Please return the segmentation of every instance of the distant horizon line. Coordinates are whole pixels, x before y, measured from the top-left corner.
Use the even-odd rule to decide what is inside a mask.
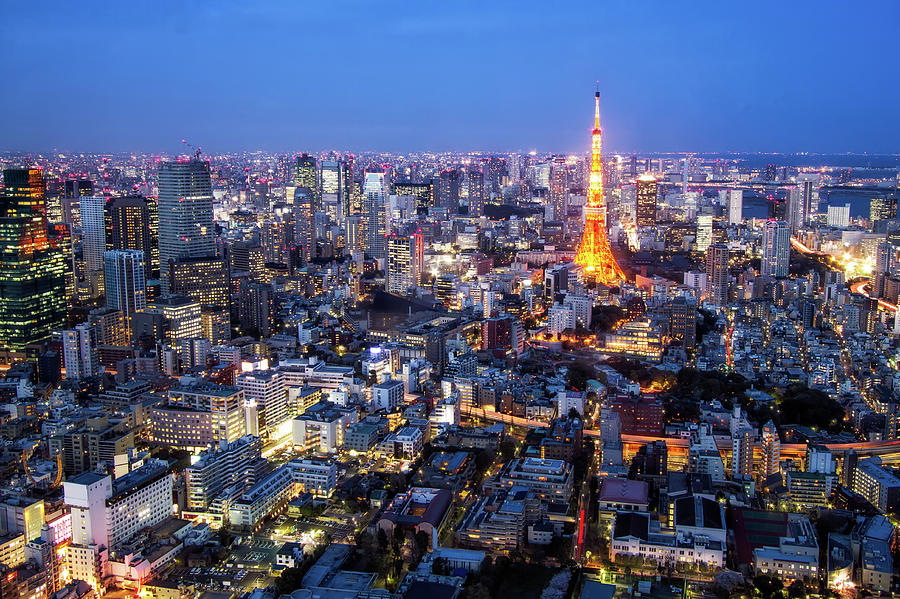
[[[590,155],[590,150],[578,152],[565,152],[545,150],[416,150],[402,151],[380,150],[362,150],[358,151],[327,149],[321,150],[269,150],[260,148],[214,153],[203,153],[204,157],[262,153],[276,155],[299,155],[304,154],[317,155],[331,152],[343,155],[386,154],[401,155],[418,155],[422,154],[491,156],[515,154],[524,155]],[[900,158],[900,152],[820,151],[750,151],[734,150],[712,151],[697,151],[679,150],[675,151],[613,150],[602,155],[641,156],[826,156],[859,156]],[[81,154],[101,156],[108,155],[116,156],[128,154],[173,157],[191,156],[191,154],[180,152],[137,150],[102,151],[92,150],[78,150],[53,148],[48,150],[18,150],[6,149],[0,150],[0,157],[57,154]]]

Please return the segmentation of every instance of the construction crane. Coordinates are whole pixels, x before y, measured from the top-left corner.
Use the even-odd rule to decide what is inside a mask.
[[[183,144],[192,150],[194,158],[199,160],[202,150],[202,148],[198,146],[195,146],[187,142],[185,138],[182,138],[181,143]]]

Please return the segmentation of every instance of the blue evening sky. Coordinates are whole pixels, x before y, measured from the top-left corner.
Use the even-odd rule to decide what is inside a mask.
[[[4,23],[0,43],[0,150],[178,151],[183,136],[213,153],[244,149],[291,150],[493,150],[586,151],[595,80],[600,79],[606,148],[624,151],[900,152],[900,54],[896,35],[900,27],[900,1],[576,1],[506,2],[476,1],[169,1],[53,2],[0,0]]]

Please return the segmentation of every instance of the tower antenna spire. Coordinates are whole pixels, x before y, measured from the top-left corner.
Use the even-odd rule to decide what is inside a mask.
[[[626,278],[624,273],[616,261],[611,249],[606,227],[606,206],[603,195],[602,132],[600,128],[599,115],[599,81],[595,97],[595,122],[592,134],[590,172],[588,198],[584,210],[585,220],[583,234],[574,262],[584,268],[584,276],[606,285],[613,285]]]

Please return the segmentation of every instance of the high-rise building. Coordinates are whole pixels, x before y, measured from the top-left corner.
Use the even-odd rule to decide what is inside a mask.
[[[485,172],[486,176],[485,181],[485,196],[486,200],[492,194],[499,195],[502,186],[506,184],[506,180],[508,176],[507,164],[505,159],[495,156],[491,156],[488,160]]]
[[[565,220],[568,208],[568,171],[565,156],[556,156],[550,165],[549,199],[553,209],[553,216],[554,220],[561,221]]]
[[[64,222],[71,224],[73,227],[80,228],[81,224],[80,215],[80,201],[82,197],[90,196],[94,196],[94,189],[93,182],[88,179],[70,179],[65,181],[64,186],[64,193],[62,203],[62,209]]]
[[[701,252],[705,252],[712,242],[712,215],[706,214],[701,214],[696,217],[696,238],[695,236],[697,250]]]
[[[144,252],[144,274],[147,279],[155,279],[159,277],[159,263],[158,246],[153,224],[157,201],[139,196],[112,197],[107,200],[105,209],[106,231],[106,250],[134,250]]]
[[[0,197],[0,213],[10,217],[40,215],[46,217],[45,186],[42,170],[37,168],[23,169],[14,168],[3,170],[3,191]]]
[[[130,346],[130,335],[126,326],[123,312],[119,310],[108,308],[98,308],[90,312],[88,316],[88,322],[93,328],[98,346],[119,347],[125,347]]]
[[[841,228],[845,228],[849,226],[850,220],[850,203],[836,206],[831,204],[827,208],[826,224],[830,227]]]
[[[230,303],[230,275],[227,262],[223,258],[213,257],[182,258],[169,264],[169,286],[171,293],[189,297],[199,302],[202,308],[211,307],[228,307]]]
[[[201,309],[198,301],[184,296],[172,295],[165,295],[155,299],[146,309],[145,312],[161,315],[170,324],[165,332],[166,341],[171,347],[179,348],[181,341],[201,337]]]
[[[806,225],[818,211],[819,194],[818,179],[817,175],[801,175],[798,179],[797,185],[787,188],[786,195],[786,219],[794,232]]]
[[[21,356],[26,345],[49,338],[52,332],[62,328],[66,319],[66,268],[64,254],[58,237],[51,238],[38,194],[38,188],[32,187],[30,192],[18,182],[23,179],[35,182],[34,168],[22,174],[22,169],[6,169],[3,173],[5,187],[0,202],[0,359],[8,361]]]
[[[479,217],[483,215],[484,197],[485,188],[484,174],[478,165],[471,165],[467,172],[468,182],[469,204],[468,215],[471,217]]]
[[[764,478],[779,471],[780,467],[781,450],[779,432],[771,420],[763,426],[761,438],[762,440],[762,458],[760,468],[760,474]]]
[[[71,305],[77,295],[75,273],[75,260],[72,233],[72,225],[65,222],[50,224],[49,236],[50,234],[50,244],[56,246],[62,254],[62,260],[64,267],[66,305]]]
[[[66,378],[70,380],[81,380],[99,375],[99,358],[97,350],[97,344],[93,327],[85,323],[70,330],[63,331],[62,335],[64,358],[64,364],[66,372]]]
[[[729,225],[741,225],[743,218],[743,190],[739,189],[730,189],[728,192],[728,221]]]
[[[94,298],[101,296],[104,292],[104,253],[106,249],[106,232],[105,209],[107,198],[94,196],[81,197],[81,205],[80,209],[82,226],[82,253],[84,261],[84,275],[89,288],[89,297]]]
[[[417,232],[411,235],[391,235],[385,238],[386,246],[386,289],[388,293],[399,295],[407,295],[410,289],[420,284],[424,265],[424,251],[423,236],[421,232]]]
[[[574,262],[583,267],[587,276],[605,284],[612,284],[625,278],[611,251],[606,228],[606,207],[603,195],[602,131],[600,127],[599,108],[599,90],[595,96],[595,121],[592,133],[592,144],[590,178],[587,203],[584,208],[585,221],[582,239]]]
[[[434,183],[429,182],[425,183],[395,183],[392,187],[392,194],[402,196],[408,195],[417,197],[416,202],[417,213],[422,214],[427,213],[428,208],[435,205]],[[471,186],[472,184],[470,179],[470,215],[471,213]],[[483,187],[483,177],[482,179],[482,189]]]
[[[769,220],[765,226],[763,240],[763,253],[761,265],[761,274],[766,276],[781,277],[787,277],[789,273],[789,262],[791,227],[787,222]]]
[[[679,340],[685,349],[692,349],[696,344],[696,339],[697,311],[696,302],[692,296],[680,296],[669,303],[668,308],[670,333],[670,337],[674,340]]]
[[[801,201],[804,216],[803,227],[815,218],[819,211],[819,186],[820,176],[815,173],[803,173],[798,176],[798,186],[800,191]]]
[[[105,275],[106,303],[107,307],[122,312],[127,330],[131,329],[131,319],[135,313],[146,309],[145,257],[143,252],[135,250],[122,250],[118,251],[108,251],[104,253],[105,265]]]
[[[246,427],[248,434],[275,439],[283,436],[290,432],[290,426],[288,404],[288,393],[281,371],[274,369],[267,369],[241,373],[236,376],[235,381],[236,386],[244,391]]]
[[[754,429],[747,427],[742,427],[733,433],[732,438],[732,474],[735,479],[748,479],[752,476],[754,445],[755,441]]]
[[[328,160],[321,163],[321,194],[323,208],[330,217],[337,222],[350,215],[350,201],[352,182],[352,175],[348,163],[342,160]]]
[[[316,158],[305,153],[296,158],[294,177],[294,185],[297,187],[304,187],[312,190],[315,200],[315,194],[319,188],[317,174]],[[318,209],[318,202],[314,201],[314,209]]]
[[[707,248],[706,255],[707,295],[710,302],[718,306],[723,306],[727,304],[728,300],[729,262],[728,247],[724,244],[717,243],[711,245]]]
[[[436,192],[436,202],[439,207],[448,209],[451,215],[458,214],[460,201],[460,171],[455,168],[452,169],[442,170],[439,175],[438,184]]]
[[[159,169],[159,192],[158,203],[159,225],[159,251],[161,286],[163,294],[169,293],[169,262],[183,258],[215,256],[215,230],[213,218],[213,199],[211,186],[209,162],[194,159],[160,163]]]
[[[187,510],[193,512],[206,512],[211,503],[227,488],[235,485],[241,488],[249,487],[256,478],[256,471],[261,455],[262,443],[258,436],[247,435],[229,443],[222,443],[201,453],[184,471],[187,491]]]
[[[898,199],[893,196],[881,196],[871,198],[869,214],[870,226],[874,228],[876,222],[883,220],[890,220],[898,218]]]
[[[636,179],[636,209],[635,213],[637,226],[652,226],[656,224],[657,201],[658,186],[656,178],[648,173],[645,173]]]
[[[108,553],[131,539],[138,531],[152,527],[171,517],[173,478],[165,461],[153,459],[131,472],[113,480],[110,476],[92,472],[85,472],[64,483],[64,500],[71,514],[72,526],[72,538],[67,550],[67,572],[72,579],[85,581],[98,593],[102,592],[105,579],[112,575]]]
[[[202,336],[210,341],[212,345],[220,345],[231,339],[231,320],[230,309],[223,307],[209,307],[201,309],[201,332]]]
[[[266,337],[270,336],[273,322],[273,306],[274,294],[271,285],[250,281],[241,281],[238,306],[238,316],[241,329],[245,332],[251,332],[258,336]]]
[[[294,234],[293,238],[300,248],[301,259],[305,265],[316,255],[316,243],[315,216],[315,202],[314,191],[307,187],[297,187],[294,189],[293,204]]]
[[[384,241],[387,230],[387,213],[386,204],[388,199],[387,184],[384,172],[378,172],[366,171],[363,190],[363,212],[365,227],[364,243],[365,251],[371,258],[381,260],[385,259]]]
[[[168,402],[152,409],[150,415],[150,435],[152,441],[190,450],[208,448],[211,444],[218,447],[223,441],[230,444],[246,434],[246,424],[244,412],[244,392],[236,387],[205,383],[181,385],[169,390]]]

